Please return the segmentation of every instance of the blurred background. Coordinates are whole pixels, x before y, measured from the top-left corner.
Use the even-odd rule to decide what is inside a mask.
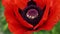
[[[8,29],[8,24],[6,22],[4,15],[4,8],[1,3],[1,0],[0,1],[0,34],[11,34],[11,33]],[[35,32],[32,34],[60,34],[60,20],[51,31],[43,31]]]

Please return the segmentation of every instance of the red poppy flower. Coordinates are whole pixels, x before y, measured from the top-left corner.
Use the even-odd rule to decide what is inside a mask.
[[[5,8],[5,13],[4,11],[6,19],[8,23],[8,27],[11,32],[15,34],[32,34],[30,33],[34,31],[45,30],[51,30],[55,24],[59,21],[60,15],[60,0],[30,0],[32,1],[28,0],[2,0],[2,3]]]

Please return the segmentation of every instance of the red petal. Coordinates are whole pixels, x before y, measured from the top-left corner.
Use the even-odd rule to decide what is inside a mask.
[[[27,6],[27,2],[30,0],[14,0],[16,5],[21,9],[23,9]]]
[[[16,16],[14,12],[14,4],[11,3],[7,1],[2,1],[2,2],[5,8],[5,12],[4,13],[5,13],[5,16],[8,23],[8,27],[9,27],[9,29],[11,32],[15,32],[19,30],[19,31],[22,31],[22,32],[26,30],[26,28],[25,28],[19,23],[19,21],[18,21]],[[20,20],[21,20],[21,22],[24,25],[25,22],[24,22],[24,20],[22,20],[22,16]],[[25,26],[26,26],[30,28],[28,24],[25,24]],[[17,11],[15,11],[16,13]],[[19,17],[20,18],[20,17]],[[24,23],[23,23],[24,22]]]
[[[19,31],[23,30],[21,31],[27,30],[25,28],[21,27],[21,26],[17,20],[16,21],[16,16],[14,15],[13,8],[12,6],[14,5],[10,4],[6,3],[8,4],[4,4],[5,2],[3,4],[5,8],[5,14],[4,14],[8,23],[9,30],[12,32],[14,32],[20,29],[22,29]]]
[[[25,32],[19,30],[14,33],[15,34],[33,34],[33,33],[29,31]]]
[[[54,0],[50,10],[50,14],[46,23],[44,25],[43,24],[41,28],[44,30],[51,30],[52,29],[54,25],[57,25],[55,24],[59,21],[60,15],[60,1],[58,0]]]
[[[43,9],[44,5],[45,7],[46,2],[45,1],[47,0],[33,0],[38,4],[36,5]]]
[[[20,23],[21,24],[26,27],[28,28],[32,28],[34,27],[25,20],[23,18],[20,14],[17,7],[15,6],[14,10],[17,18]]]
[[[49,2],[46,1],[46,11],[45,9],[44,14],[42,18],[39,23],[40,24],[36,24],[38,25],[33,28],[35,29],[40,26],[44,24],[43,23],[47,20],[49,12],[49,5],[50,7]]]

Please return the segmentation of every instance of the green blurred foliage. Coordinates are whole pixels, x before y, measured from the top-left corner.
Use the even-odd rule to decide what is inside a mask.
[[[0,1],[0,34],[11,34],[11,33],[8,29],[8,24],[6,22],[4,15],[4,9],[1,3],[1,0]],[[58,22],[58,24],[50,31],[43,31],[35,32],[32,34],[60,34],[60,22]]]
[[[8,24],[6,22],[4,15],[4,9],[2,5],[1,0],[0,1],[0,34],[11,34],[8,29]]]

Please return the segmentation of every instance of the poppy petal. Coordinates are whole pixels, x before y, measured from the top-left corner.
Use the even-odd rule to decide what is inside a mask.
[[[52,29],[55,24],[56,26],[56,24],[60,19],[60,1],[58,0],[57,1],[55,0],[53,1],[53,5],[52,5],[50,10],[50,14],[46,23],[43,25],[42,26],[40,29],[42,28],[44,30],[51,30]]]
[[[9,30],[12,32],[14,32],[20,29],[22,29],[19,31],[23,30],[22,31],[26,30],[22,28],[16,19],[16,18],[13,11],[12,12],[13,9],[10,3],[10,6],[8,3],[7,5],[3,4],[5,7],[4,6],[5,10],[4,14],[6,19],[8,23]]]

